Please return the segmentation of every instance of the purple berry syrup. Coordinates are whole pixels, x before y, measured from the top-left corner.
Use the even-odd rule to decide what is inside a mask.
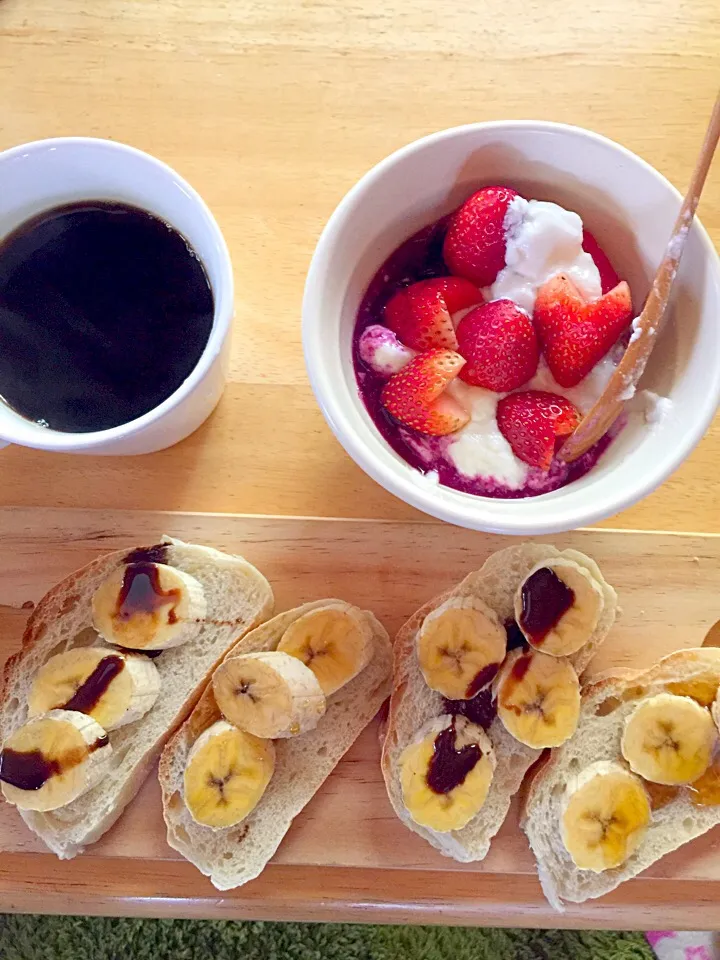
[[[436,471],[440,484],[473,495],[497,498],[516,499],[548,493],[581,478],[594,466],[623,425],[619,422],[585,454],[571,465],[554,459],[548,472],[529,466],[526,484],[513,490],[489,476],[468,477],[460,473],[445,453],[454,436],[430,437],[403,426],[386,411],[380,400],[381,391],[387,380],[374,372],[360,357],[359,342],[363,331],[372,324],[384,324],[384,307],[388,300],[399,290],[421,280],[450,275],[442,257],[442,247],[449,217],[445,217],[414,234],[392,253],[372,279],[358,310],[353,339],[353,363],[360,396],[377,429],[388,444],[403,460],[423,474]],[[594,258],[600,271],[603,294],[619,281],[593,237],[588,234],[588,242],[582,244]]]

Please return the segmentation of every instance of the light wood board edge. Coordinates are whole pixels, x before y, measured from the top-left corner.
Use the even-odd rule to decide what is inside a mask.
[[[53,869],[57,879],[50,886],[46,856],[7,854],[0,863],[0,902],[6,912],[28,913],[189,918],[237,919],[398,924],[417,923],[456,925],[584,929],[706,929],[713,915],[719,920],[720,883],[693,881],[682,884],[682,898],[676,880],[649,880],[625,884],[622,891],[557,913],[545,902],[535,876],[456,874],[450,887],[444,872],[315,867],[311,868],[270,865],[258,879],[237,890],[219,894],[190,864],[180,861],[144,862],[97,859],[69,862]],[[398,889],[405,891],[402,900],[397,895]]]
[[[180,511],[147,509],[56,507],[0,507],[0,514],[31,515],[41,513],[51,516],[78,515],[97,517],[122,515],[128,517],[141,517],[148,514],[155,517],[212,518],[223,518],[257,520],[338,523],[349,526],[373,523],[381,526],[428,525],[454,527],[472,532],[470,528],[459,527],[428,515],[421,515],[412,519],[395,519],[367,517],[338,517],[307,514],[283,514],[216,511]],[[680,538],[695,537],[720,539],[720,533],[698,531],[591,526],[577,528],[560,533],[549,533],[510,537],[519,543],[524,540],[539,539],[550,539],[571,533],[608,534],[655,536],[664,536]],[[504,535],[487,531],[477,530],[478,535],[496,537]],[[0,537],[3,528],[0,524]]]

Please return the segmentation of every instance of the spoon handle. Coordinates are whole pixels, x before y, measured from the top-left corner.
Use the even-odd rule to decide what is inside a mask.
[[[689,229],[693,220],[720,135],[720,92],[714,106],[703,144],[662,261],[655,276],[651,290],[640,315],[633,323],[633,333],[626,351],[602,394],[558,453],[558,457],[565,462],[571,462],[579,458],[603,436],[619,416],[626,401],[632,397],[663,324],[664,315],[683,252]]]

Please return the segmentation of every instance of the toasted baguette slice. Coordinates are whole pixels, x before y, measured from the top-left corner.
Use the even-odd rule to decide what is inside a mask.
[[[328,698],[326,712],[315,729],[296,737],[275,740],[275,773],[258,806],[237,826],[219,830],[200,825],[192,819],[183,799],[183,777],[188,755],[196,739],[221,716],[210,684],[187,721],[166,746],[161,758],[159,770],[168,843],[206,875],[219,891],[239,887],[260,874],[277,849],[295,817],[308,803],[390,694],[392,651],[387,632],[369,611],[361,611],[373,633],[374,652],[372,660],[360,674]],[[256,629],[227,654],[226,660],[247,653],[274,650],[289,626],[306,612],[330,606],[349,608],[343,601],[328,599],[309,603],[279,615]]]
[[[72,858],[103,835],[113,825],[137,791],[157,759],[166,740],[192,709],[214,667],[237,639],[272,614],[273,596],[269,582],[250,563],[238,556],[164,537],[160,544],[143,551],[117,551],[96,560],[55,586],[38,604],[28,622],[19,652],[5,664],[0,706],[0,742],[28,720],[27,699],[37,670],[53,655],[72,648],[102,642],[92,627],[91,601],[96,588],[128,558],[139,559],[143,552],[152,560],[173,566],[195,577],[204,588],[208,613],[198,635],[186,644],[164,651],[154,662],[161,677],[161,693],[152,709],[143,718],[109,733],[113,749],[111,771],[99,785],[61,809],[47,813],[18,811],[27,824],[61,860]]]
[[[580,902],[606,894],[625,881],[638,875],[659,859],[720,823],[720,806],[699,806],[693,803],[688,789],[680,789],[676,798],[665,806],[653,811],[651,825],[637,850],[622,866],[599,873],[579,869],[567,853],[561,838],[561,806],[568,777],[596,761],[613,760],[623,763],[620,745],[625,719],[643,699],[665,691],[667,684],[672,684],[670,692],[683,692],[684,685],[696,683],[720,685],[720,648],[697,648],[677,652],[666,657],[650,669],[631,673],[624,671],[616,677],[606,675],[584,688],[579,728],[574,738],[551,752],[549,760],[537,773],[528,791],[522,824],[537,860],[539,877],[547,900],[559,911],[564,910],[563,901]]]
[[[575,550],[559,551],[549,544],[526,543],[503,550],[491,555],[481,569],[470,574],[452,590],[426,604],[402,627],[395,641],[393,689],[382,757],[382,768],[389,797],[397,815],[406,825],[445,855],[464,862],[482,860],[487,854],[492,839],[504,822],[513,796],[518,790],[527,771],[542,752],[519,743],[508,733],[500,720],[496,717],[488,732],[496,756],[497,764],[487,799],[478,814],[462,829],[443,833],[418,825],[410,816],[402,797],[399,760],[403,751],[427,721],[443,713],[442,696],[427,686],[420,670],[416,653],[416,640],[420,626],[428,614],[451,596],[471,596],[481,598],[498,616],[501,623],[514,618],[514,595],[521,582],[536,564],[558,556],[570,559],[585,567],[602,587],[605,602],[598,625],[586,645],[569,658],[580,675],[615,622],[617,598],[612,587],[606,583],[594,561]]]

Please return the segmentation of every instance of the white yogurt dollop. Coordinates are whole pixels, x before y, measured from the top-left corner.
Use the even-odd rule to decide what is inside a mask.
[[[466,477],[490,477],[512,489],[519,489],[526,484],[529,467],[515,455],[510,445],[499,430],[497,419],[497,404],[504,395],[455,380],[446,389],[471,415],[471,421],[453,435],[447,449],[447,456],[461,474]],[[541,359],[536,375],[520,391],[539,390],[562,395],[571,401],[583,415],[588,412],[603,392],[616,367],[614,359],[609,355],[602,359],[578,385],[572,388],[563,388],[554,380],[545,360]]]
[[[467,477],[489,477],[511,489],[518,489],[524,485],[527,478],[528,466],[515,456],[510,445],[500,431],[497,422],[497,405],[503,395],[483,388],[470,385],[455,379],[448,387],[446,392],[452,395],[470,414],[471,421],[454,435],[447,449],[447,455],[460,474]]]
[[[586,377],[574,387],[570,388],[561,387],[554,379],[544,358],[541,359],[538,369],[533,379],[520,390],[541,390],[561,395],[571,401],[583,415],[587,414],[604,391],[616,368],[616,362],[610,354],[597,363]]]
[[[406,365],[417,355],[416,351],[402,344],[390,329],[380,324],[374,324],[367,327],[361,335],[359,343],[359,353],[362,360],[376,373],[381,376],[389,377],[400,371]]]
[[[652,426],[656,426],[672,413],[673,407],[672,401],[668,398],[663,397],[649,390],[643,390],[639,395],[642,405],[645,422]]]
[[[602,292],[599,272],[590,254],[582,249],[583,224],[579,215],[551,202],[532,200],[516,197],[509,204],[504,223],[506,234],[506,266],[501,270],[493,284],[483,290],[487,300],[511,299],[529,314],[532,314],[538,289],[553,276],[565,272],[589,300],[600,298]]]

